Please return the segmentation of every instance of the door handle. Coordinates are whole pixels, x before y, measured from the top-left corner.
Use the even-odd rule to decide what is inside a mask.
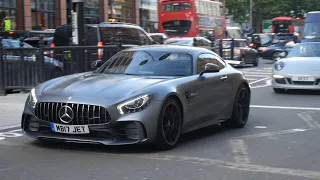
[[[226,81],[228,77],[226,76],[222,76],[221,79],[222,81]]]

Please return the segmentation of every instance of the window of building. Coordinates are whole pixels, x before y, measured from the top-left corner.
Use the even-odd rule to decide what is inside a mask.
[[[201,54],[200,56],[199,54],[197,65],[197,72],[198,74],[204,71],[205,69],[205,64],[210,63],[212,63],[220,67],[221,69],[225,67],[225,63],[220,59],[216,56],[211,54]]]
[[[154,33],[158,32],[158,8],[157,10],[158,1],[156,0],[142,0],[140,3],[140,26],[149,33]]]
[[[99,5],[99,0],[86,0],[84,3],[84,12],[85,20],[85,24],[98,24],[100,22]]]
[[[54,0],[33,0],[31,1],[32,21],[32,29],[40,30],[51,29],[55,29],[55,4]]]
[[[136,19],[135,18],[135,1],[131,1],[125,0],[127,1],[121,0],[110,0],[109,3],[109,21],[112,22],[120,22],[135,23]]]
[[[9,18],[11,21],[11,29],[13,29],[13,31],[16,27],[16,0],[0,0],[0,21],[3,21],[5,17],[6,18]]]

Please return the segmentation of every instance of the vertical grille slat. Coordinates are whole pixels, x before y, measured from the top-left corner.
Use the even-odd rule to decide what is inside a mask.
[[[79,104],[77,104],[76,111],[75,115],[76,113],[76,118],[77,124],[81,124],[79,122],[79,117],[78,113],[79,109]]]
[[[39,119],[44,121],[57,123],[64,124],[60,119],[59,116],[59,111],[62,106],[67,105],[73,109],[74,113],[74,117],[71,123],[69,124],[78,125],[96,125],[109,123],[111,120],[110,116],[106,108],[105,108],[101,106],[82,104],[64,103],[42,102],[38,104],[37,105],[35,111],[35,116]]]

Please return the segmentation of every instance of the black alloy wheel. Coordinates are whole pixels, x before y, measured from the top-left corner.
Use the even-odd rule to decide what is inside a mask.
[[[250,95],[248,90],[246,89],[248,88],[242,88],[239,93],[238,100],[238,118],[241,123],[246,123],[248,119],[249,115],[250,105]]]
[[[222,126],[224,127],[228,127],[241,128],[245,126],[247,122],[249,117],[250,107],[250,103],[251,95],[249,87],[243,84],[241,84],[239,88],[236,96],[234,102],[232,114],[231,118],[221,123]]]
[[[168,99],[164,104],[161,110],[159,120],[158,126],[157,139],[155,143],[156,148],[164,150],[170,149],[174,148],[176,144],[177,144],[180,137],[182,125],[182,113],[181,108],[176,100],[172,99]]]

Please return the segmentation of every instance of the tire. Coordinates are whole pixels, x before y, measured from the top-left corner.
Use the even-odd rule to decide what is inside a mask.
[[[259,64],[259,57],[256,57],[256,59],[254,63],[253,64],[254,67],[257,67]]]
[[[248,120],[250,109],[250,102],[251,98],[250,89],[245,85],[243,84],[242,83],[238,89],[234,102],[232,114],[231,118],[221,123],[221,124],[223,127],[232,128],[243,128],[246,124]]]
[[[157,131],[156,140],[154,143],[154,147],[157,149],[163,150],[167,150],[175,148],[179,140],[181,133],[183,119],[182,116],[182,109],[177,101],[178,100],[172,99],[174,98],[170,98],[166,100],[161,109],[158,120],[158,126]],[[173,133],[171,137],[169,137],[169,133]],[[168,117],[172,116],[169,121]]]
[[[277,60],[276,59],[276,55],[280,54],[282,52],[274,52],[272,55],[272,59],[275,63]]]
[[[285,91],[285,89],[277,88],[273,88],[274,92],[277,93],[284,93]]]
[[[244,56],[241,56],[241,60],[240,67],[242,68],[246,67],[244,66],[246,65]]]

